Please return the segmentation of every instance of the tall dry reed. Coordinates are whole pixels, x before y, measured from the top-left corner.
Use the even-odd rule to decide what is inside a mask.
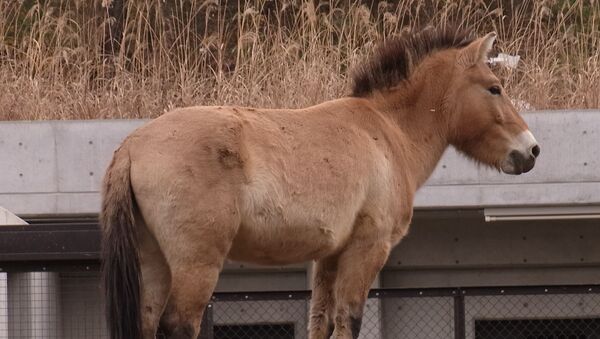
[[[312,1],[232,0],[226,1],[174,0],[166,1],[132,0],[0,0],[0,119],[74,119],[155,117],[175,107],[193,105],[230,104],[273,107],[303,107],[347,94],[351,68],[369,53],[376,43],[404,31],[431,25],[454,23],[473,28],[481,34],[494,30],[499,33],[497,51],[521,55],[521,62],[515,70],[499,69],[500,74],[513,97],[538,109],[555,108],[600,108],[600,3],[596,0],[495,0],[487,1],[445,0],[364,1],[346,0]]]

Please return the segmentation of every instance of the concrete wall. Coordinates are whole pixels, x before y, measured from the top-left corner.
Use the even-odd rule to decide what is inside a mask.
[[[98,213],[99,208],[99,191],[101,179],[114,150],[124,137],[144,121],[112,120],[100,121],[21,122],[0,122],[0,199],[0,205],[19,215]]]
[[[426,215],[417,216],[408,235],[393,251],[381,276],[382,287],[422,288],[431,287],[568,284],[594,284],[600,282],[600,250],[597,245],[600,234],[600,220],[519,221],[487,223],[476,212],[464,213],[455,212],[442,217],[433,217]]]
[[[591,204],[600,202],[600,111],[549,111],[547,112],[524,113],[524,116],[541,147],[541,153],[535,168],[529,173],[519,176],[511,176],[498,173],[489,169],[475,166],[463,156],[457,155],[453,149],[449,149],[425,187],[421,191],[416,200],[416,206],[427,207],[502,206],[538,205],[551,204]]]
[[[523,114],[540,143],[542,151],[537,166],[531,173],[517,177],[504,175],[475,165],[451,149],[445,154],[436,171],[416,197],[416,208],[456,207],[509,206],[555,204],[600,203],[600,111],[554,111],[529,113]],[[98,213],[99,208],[99,192],[101,179],[114,150],[125,136],[142,124],[144,120],[105,120],[99,121],[1,122],[0,128],[0,205],[19,215]]]

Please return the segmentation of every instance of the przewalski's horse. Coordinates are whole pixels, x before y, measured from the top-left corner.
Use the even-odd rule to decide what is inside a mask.
[[[179,109],[155,119],[132,133],[115,153],[105,178],[101,220],[103,227],[103,276],[111,338],[125,339],[154,338],[159,322],[171,338],[196,338],[203,312],[210,298],[226,258],[263,264],[286,264],[315,260],[315,268],[309,330],[311,339],[358,337],[363,309],[368,290],[391,250],[409,230],[415,192],[428,178],[445,150],[450,144],[477,161],[513,175],[532,170],[540,148],[485,61],[495,39],[494,32],[476,40],[466,33],[451,29],[428,30],[386,42],[356,73],[352,95],[304,109],[260,109],[237,107],[194,107]]]

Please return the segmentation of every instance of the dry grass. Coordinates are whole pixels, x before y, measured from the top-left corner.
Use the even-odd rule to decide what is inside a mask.
[[[232,104],[274,107],[301,107],[348,94],[348,76],[353,65],[372,49],[373,44],[399,32],[428,24],[438,25],[456,21],[481,33],[494,30],[499,33],[498,51],[522,55],[522,61],[516,70],[501,72],[511,95],[538,108],[600,108],[600,3],[596,0],[515,1],[507,0],[477,1],[443,0],[384,2],[346,0],[314,1],[231,0],[225,1],[175,0],[166,1],[124,0],[123,19],[111,17],[106,5],[117,0],[0,0],[0,119],[74,119],[155,117],[174,107],[191,105]],[[107,38],[109,32],[115,36],[113,40]]]

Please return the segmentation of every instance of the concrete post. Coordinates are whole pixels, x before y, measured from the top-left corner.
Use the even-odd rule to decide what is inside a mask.
[[[7,329],[3,330],[7,333],[7,338],[49,339],[62,337],[59,286],[59,274],[46,272],[27,272],[23,273],[8,273],[7,290]]]
[[[30,297],[30,286],[29,273],[10,273],[8,276],[7,286],[8,302],[8,338],[32,338],[31,326],[30,321],[31,306],[29,301]]]
[[[41,339],[62,338],[60,303],[60,278],[58,273],[50,272],[25,272],[23,273],[6,273],[0,274],[0,338],[22,338]],[[21,225],[27,223],[5,209],[0,207],[0,225]]]
[[[8,274],[4,272],[0,272],[0,338],[11,338],[14,336],[9,336],[9,305],[8,282]],[[4,208],[0,206],[0,227],[4,225],[20,225],[27,224],[26,222]]]
[[[7,282],[7,274],[0,271],[0,338],[8,338],[8,305]]]
[[[60,296],[60,278],[58,273],[52,272],[29,272],[30,286],[30,304],[32,309],[30,314],[30,318],[32,333],[32,338],[49,339],[62,337],[62,326]]]

